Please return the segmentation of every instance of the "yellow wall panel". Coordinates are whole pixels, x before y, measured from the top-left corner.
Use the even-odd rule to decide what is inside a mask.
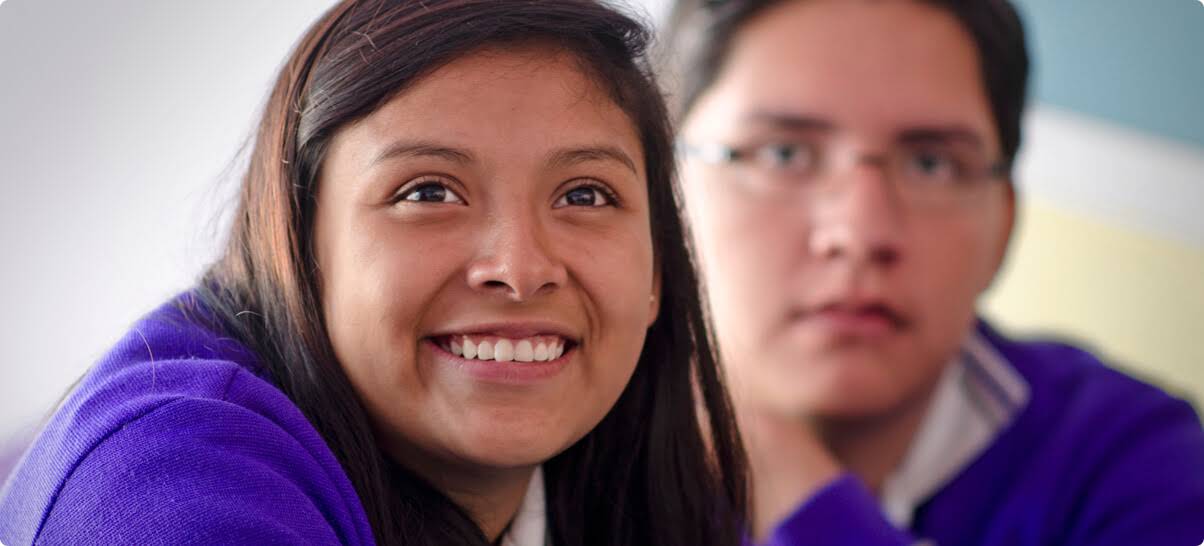
[[[1163,387],[1180,396],[1192,397],[1198,408],[1204,400],[1204,249],[1068,211],[1029,196],[1022,208],[1008,261],[982,306],[986,315],[1008,333],[1054,335],[1083,345],[1117,367]]]

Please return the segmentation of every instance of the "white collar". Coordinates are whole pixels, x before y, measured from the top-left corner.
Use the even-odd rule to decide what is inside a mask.
[[[522,503],[501,543],[502,546],[546,546],[547,522],[547,513],[542,468],[537,467],[532,476]]]
[[[950,482],[984,452],[1027,403],[1029,398],[1029,385],[976,330],[965,341],[958,357],[946,367],[934,392],[930,407],[902,463],[884,482],[880,501],[884,512],[891,522],[901,528],[910,528],[916,508]]]

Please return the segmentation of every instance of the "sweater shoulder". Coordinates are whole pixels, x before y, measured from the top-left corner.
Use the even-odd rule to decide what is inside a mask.
[[[1054,542],[1066,544],[1105,544],[1101,537],[1151,537],[1151,543],[1173,543],[1187,539],[1198,541],[1204,531],[1197,516],[1204,507],[1204,433],[1198,414],[1191,404],[1106,364],[1089,352],[1066,343],[1047,341],[1013,341],[995,335],[992,342],[1029,384],[1031,396],[1027,408],[995,445],[979,470],[1012,484],[1017,502],[1014,512],[1032,515],[1034,521],[1046,521]]]
[[[119,543],[160,544],[203,543],[362,544],[362,511],[336,463],[324,456],[324,450],[278,421],[279,415],[265,414],[252,408],[210,398],[176,398],[127,423],[96,444],[70,469],[44,512],[43,520],[35,531],[34,543],[51,545],[89,543],[102,536]]]
[[[1028,385],[1028,402],[988,449],[926,505],[920,521],[924,532],[943,543],[1107,545],[1196,543],[1204,536],[1198,515],[1204,508],[1204,432],[1191,404],[1111,367],[1086,350],[1061,341],[1008,339],[983,324],[979,331]]]
[[[1109,365],[1088,351],[1066,343],[1051,341],[1005,341],[997,346],[1028,384],[1031,396],[1028,406],[1016,422],[1017,434],[1009,437],[1030,445],[1047,445],[1065,456],[1064,462],[1076,473],[1088,471],[1096,464],[1156,474],[1159,461],[1177,467],[1176,471],[1200,482],[1204,467],[1197,462],[1204,460],[1204,432],[1197,412],[1191,403]]]
[[[345,498],[350,487],[330,451],[296,406],[257,370],[254,355],[241,344],[217,332],[203,316],[192,313],[188,294],[167,304],[138,321],[110,352],[96,363],[62,403],[34,443],[0,495],[0,539],[11,544],[31,544],[45,528],[77,540],[89,536],[70,534],[94,528],[99,514],[117,515],[123,507],[139,507],[143,514],[138,519],[112,519],[108,522],[153,522],[149,514],[187,508],[187,504],[164,504],[164,499],[211,499],[232,507],[240,494],[247,493],[245,472],[260,468],[291,468],[305,471],[268,473],[300,487]],[[220,513],[194,506],[185,514]],[[91,519],[74,519],[67,515],[93,512]],[[213,487],[230,494],[213,495]]]
[[[1078,412],[1083,415],[1119,415],[1166,411],[1171,408],[1194,417],[1195,412],[1189,403],[1103,360],[1084,348],[1061,340],[1039,339],[1020,340],[1006,337],[984,325],[982,331],[990,343],[1021,376],[1033,392],[1033,405],[1038,411],[1055,412],[1059,410]]]

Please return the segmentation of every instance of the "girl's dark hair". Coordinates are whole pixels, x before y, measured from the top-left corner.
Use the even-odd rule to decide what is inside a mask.
[[[645,154],[654,248],[663,287],[658,318],[649,330],[636,370],[615,406],[592,432],[544,465],[551,541],[561,545],[734,545],[740,543],[745,513],[745,462],[730,406],[710,343],[673,186],[674,164],[670,126],[659,91],[644,59],[649,36],[643,26],[602,3],[590,0],[343,0],[310,27],[288,59],[273,88],[258,128],[225,253],[202,278],[200,300],[219,317],[222,327],[257,353],[265,370],[322,434],[357,490],[379,545],[487,544],[486,537],[465,512],[420,477],[386,457],[378,445],[365,410],[335,358],[323,318],[319,275],[311,246],[318,171],[334,133],[369,114],[397,94],[447,62],[485,47],[543,44],[573,53],[586,73],[625,111],[637,128]]]
[[[1008,0],[918,0],[945,10],[954,16],[972,37],[977,49],[984,82],[1002,150],[1003,160],[1010,170],[1020,145],[1021,137],[1021,119],[1025,108],[1029,67],[1024,28],[1017,12]],[[679,120],[683,119],[703,92],[711,86],[722,70],[734,38],[749,20],[784,0],[676,0],[665,29],[665,51],[660,56],[664,71],[674,90],[670,97],[673,116]]]

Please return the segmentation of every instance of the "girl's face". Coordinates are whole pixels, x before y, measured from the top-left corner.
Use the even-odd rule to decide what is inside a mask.
[[[321,170],[314,229],[326,328],[337,357],[370,414],[387,453],[423,474],[535,466],[570,446],[594,427],[614,404],[635,369],[648,327],[655,318],[658,283],[655,271],[642,145],[630,119],[580,68],[575,56],[553,49],[486,50],[465,56],[423,78],[368,116],[335,134]]]

